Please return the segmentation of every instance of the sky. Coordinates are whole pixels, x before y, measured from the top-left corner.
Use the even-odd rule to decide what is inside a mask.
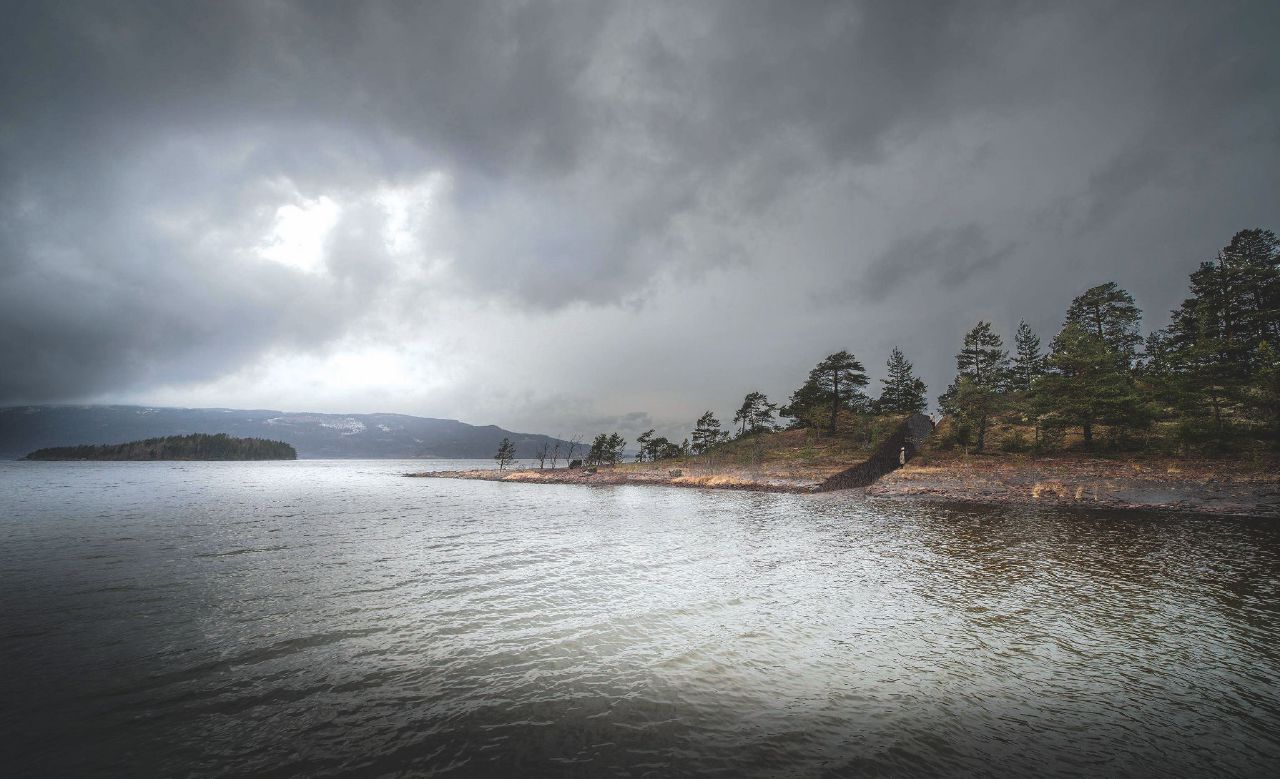
[[[1110,280],[1133,292],[1151,330],[1186,296],[1187,275],[1243,228],[1280,228],[1280,2],[626,2],[0,2],[0,405],[102,402],[340,412],[400,412],[565,436],[617,430],[630,437],[651,427],[679,441],[707,408],[727,422],[749,390],[783,402],[825,354],[848,348],[867,366],[875,395],[891,347],[900,346],[936,397],[950,380],[963,332],[986,319],[1009,340],[1023,318],[1049,343],[1073,295]]]

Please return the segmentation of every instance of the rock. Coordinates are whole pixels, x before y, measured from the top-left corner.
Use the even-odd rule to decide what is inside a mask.
[[[680,477],[682,476],[682,469],[670,469],[669,472],[669,476],[673,478]]]

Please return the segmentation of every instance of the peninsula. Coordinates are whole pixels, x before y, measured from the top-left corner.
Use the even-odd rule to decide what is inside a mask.
[[[879,474],[872,484],[855,486],[851,492],[875,499],[1033,507],[1142,510],[1169,510],[1221,515],[1280,516],[1280,465],[1271,456],[1248,460],[1173,456],[1151,452],[1119,453],[1072,450],[1047,452],[972,451],[955,445],[953,422],[944,419],[903,466]],[[769,431],[750,438],[725,442],[710,452],[650,462],[632,462],[594,467],[539,467],[423,472],[409,476],[542,484],[645,485],[792,493],[819,493],[854,465],[872,460],[877,448],[856,438],[855,419],[841,415],[841,437],[821,436],[812,429]],[[1017,427],[998,425],[996,435],[1016,437]]]
[[[234,461],[289,460],[297,459],[296,449],[288,443],[256,438],[238,438],[223,434],[195,434],[154,438],[118,444],[69,446],[38,449],[21,459],[50,461],[61,460],[134,461],[171,460],[196,461]]]
[[[1088,288],[1074,298],[1047,350],[1025,319],[1016,326],[1011,351],[992,322],[980,320],[962,338],[952,382],[935,398],[943,417],[936,426],[922,413],[928,408],[927,387],[899,347],[890,351],[878,398],[862,391],[871,382],[860,359],[845,349],[823,358],[784,404],[773,403],[759,390],[747,393],[727,430],[708,409],[682,444],[648,431],[635,438],[634,464],[621,464],[626,442],[619,433],[600,433],[576,462],[577,436],[568,450],[541,448],[537,470],[506,470],[516,456],[509,440],[498,449],[496,470],[413,475],[531,482],[640,483],[800,492],[861,488],[869,494],[989,503],[1171,509],[1228,514],[1280,516],[1280,241],[1272,230],[1245,229],[1189,275],[1189,296],[1171,313],[1168,325],[1143,334],[1141,311],[1132,295],[1112,280]]]

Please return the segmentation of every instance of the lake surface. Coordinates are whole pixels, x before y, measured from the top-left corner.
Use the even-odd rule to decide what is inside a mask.
[[[423,462],[299,461],[264,463],[0,463],[0,732],[4,774],[525,775],[787,775],[912,774],[1275,775],[1280,768],[1280,522],[1167,515],[976,509],[866,500],[852,494],[784,495],[646,487],[581,487],[399,478]]]

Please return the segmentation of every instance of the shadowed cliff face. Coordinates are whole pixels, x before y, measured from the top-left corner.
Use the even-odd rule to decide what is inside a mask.
[[[912,414],[905,419],[888,439],[865,461],[829,478],[820,486],[819,491],[828,491],[869,486],[882,476],[900,467],[913,457],[933,429],[933,422],[928,416],[921,414]]]

